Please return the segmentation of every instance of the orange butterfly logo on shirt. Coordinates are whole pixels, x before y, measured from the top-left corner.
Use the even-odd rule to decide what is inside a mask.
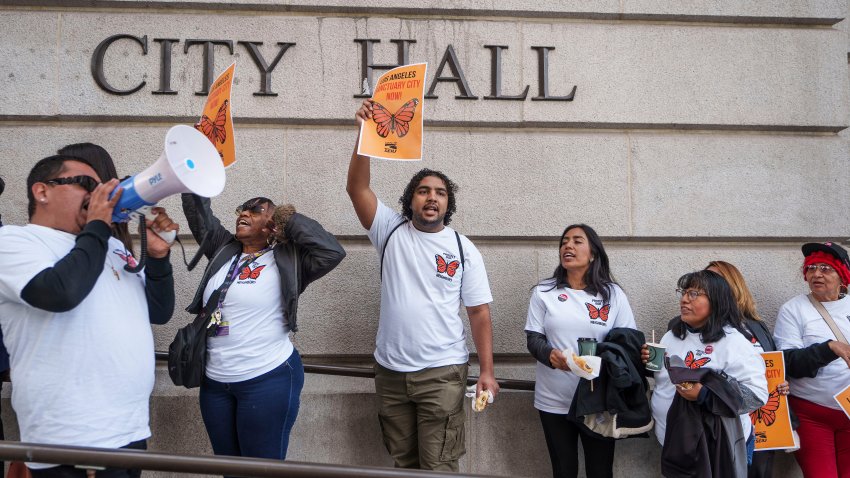
[[[380,137],[385,138],[392,132],[396,134],[399,138],[403,137],[408,133],[410,128],[409,124],[415,116],[415,109],[419,102],[415,97],[405,103],[395,114],[391,114],[384,106],[377,102],[373,102],[373,113],[372,117],[377,125],[376,131]]]
[[[447,261],[440,255],[436,253],[435,258],[436,258],[437,270],[440,273],[445,273],[452,277],[456,274],[456,270],[460,265],[460,261],[456,260],[447,263]]]
[[[691,369],[698,369],[702,367],[711,361],[711,357],[704,357],[699,359],[695,359],[693,351],[689,351],[686,355],[685,360],[684,358],[685,365]]]
[[[261,265],[252,270],[247,266],[243,267],[240,274],[239,278],[240,280],[253,279],[258,279],[262,270],[264,269],[265,265]]]
[[[589,314],[591,320],[596,319],[600,319],[605,322],[607,322],[609,314],[610,308],[610,304],[606,304],[606,305],[598,309],[590,303],[585,303],[588,310]]]
[[[203,115],[200,121],[193,126],[205,135],[213,144],[220,143],[224,143],[226,139],[226,132],[225,128],[227,116],[226,114],[229,101],[225,100],[220,107],[214,121],[210,119],[207,115]]]
[[[776,387],[774,391],[770,392],[767,402],[764,406],[750,413],[750,417],[754,427],[757,421],[763,423],[767,426],[771,426],[776,420],[776,413],[780,406],[780,395]]]

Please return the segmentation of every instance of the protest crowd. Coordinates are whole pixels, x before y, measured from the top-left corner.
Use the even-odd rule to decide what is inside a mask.
[[[298,319],[300,294],[346,259],[345,250],[320,221],[267,197],[240,197],[233,229],[214,214],[209,198],[183,192],[182,213],[207,262],[190,304],[176,304],[170,244],[162,235],[179,229],[172,211],[153,207],[138,248],[124,223],[114,222],[113,212],[124,194],[108,151],[87,142],[66,146],[32,166],[26,181],[29,224],[0,227],[0,327],[6,352],[0,355],[0,368],[10,371],[13,406],[24,442],[145,450],[150,436],[149,400],[154,384],[154,341],[150,325],[168,323],[178,305],[197,317],[199,335],[183,337],[187,346],[203,346],[182,369],[168,367],[177,384],[199,388],[199,410],[215,454],[285,460],[301,403],[305,367],[289,335],[305,327]],[[618,284],[600,235],[588,224],[550,225],[560,234],[554,273],[531,288],[524,329],[528,351],[537,362],[534,398],[554,477],[578,476],[580,442],[587,477],[613,477],[616,450],[631,439],[655,437],[661,447],[661,470],[666,477],[772,477],[777,447],[793,451],[805,477],[850,477],[850,420],[839,399],[850,387],[850,297],[850,256],[835,242],[802,244],[799,272],[810,292],[789,299],[780,309],[773,332],[760,315],[745,279],[735,265],[718,258],[696,271],[684,270],[668,292],[678,294],[679,313],[659,338],[638,329],[624,284]],[[492,294],[483,255],[472,241],[449,226],[459,207],[458,185],[442,172],[424,168],[401,187],[400,212],[380,200],[372,188],[370,158],[359,153],[359,137],[348,167],[346,193],[380,263],[380,315],[374,354],[375,387],[383,442],[396,467],[458,472],[458,461],[464,454],[468,392],[477,412],[498,405],[499,385],[493,359]],[[34,477],[86,477],[87,471],[67,465],[29,462],[26,470]],[[402,136],[420,103],[411,100],[387,120],[384,133]],[[385,108],[366,99],[355,114],[358,124],[377,124],[380,135]],[[478,383],[468,391],[469,356],[463,322],[468,320],[480,367]],[[766,438],[760,427],[780,424],[790,445],[758,448]],[[97,477],[140,477],[141,470],[109,468],[94,472]],[[778,362],[784,376],[775,379]]]

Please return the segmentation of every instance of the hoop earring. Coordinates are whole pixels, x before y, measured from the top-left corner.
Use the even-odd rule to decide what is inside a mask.
[[[277,240],[272,237],[274,236],[270,235],[267,238],[267,246],[270,248],[272,248],[277,244]]]

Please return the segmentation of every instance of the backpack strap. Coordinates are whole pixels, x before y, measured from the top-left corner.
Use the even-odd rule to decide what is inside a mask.
[[[380,271],[379,271],[381,280],[382,278],[382,274],[384,258],[385,253],[389,240],[399,227],[400,227],[408,222],[406,219],[394,227],[389,234],[386,239],[381,252]]]
[[[380,275],[382,280],[382,275],[384,258],[386,250],[389,240],[399,227],[400,227],[408,222],[406,219],[393,228],[387,237],[383,246],[381,254],[380,269]],[[460,237],[458,232],[454,230],[456,239],[458,245],[461,267],[465,267],[465,259],[464,252]]]
[[[456,238],[459,250],[459,254],[461,263],[461,267],[464,267],[465,263],[464,257],[464,253],[459,234],[456,230],[455,232]]]

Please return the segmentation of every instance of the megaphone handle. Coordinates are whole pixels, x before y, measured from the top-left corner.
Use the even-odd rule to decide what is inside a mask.
[[[177,235],[177,231],[154,231],[157,235],[170,245],[174,243]],[[144,215],[145,219],[149,220],[154,221],[158,214],[152,212],[152,207],[148,206],[143,207],[138,209],[137,213],[138,212]]]

